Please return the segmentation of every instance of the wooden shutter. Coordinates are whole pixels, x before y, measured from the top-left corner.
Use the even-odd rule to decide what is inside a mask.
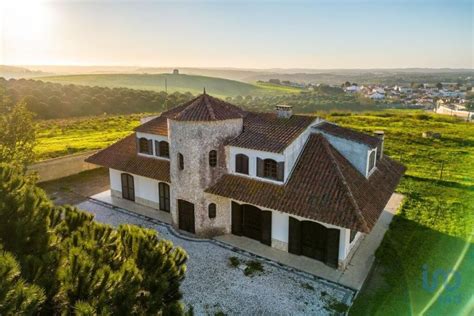
[[[153,140],[147,140],[148,142],[148,154],[153,155]]]
[[[236,154],[235,167],[235,171],[239,173],[242,173],[242,168],[243,170],[242,166],[243,156],[239,154],[237,156]]]
[[[284,181],[284,162],[278,162],[277,165],[277,180],[280,181]]]
[[[232,234],[237,235],[242,235],[242,222],[243,218],[242,213],[242,207],[239,203],[232,202]]]
[[[261,234],[262,234],[261,238],[261,242],[266,245],[271,246],[271,242],[272,224],[272,212],[270,211],[261,211]]]
[[[241,161],[242,165],[242,173],[245,174],[249,174],[249,160],[248,156],[244,155],[240,156],[242,157]]]
[[[326,264],[335,268],[339,267],[338,266],[339,241],[340,231],[339,229],[327,229],[326,253]]]
[[[160,146],[158,141],[156,141],[154,142],[155,146],[155,154],[156,156],[160,156]]]
[[[292,217],[289,217],[289,239],[288,252],[298,255],[302,254],[301,253],[301,222]]]
[[[260,177],[264,177],[264,160],[259,158],[257,158],[257,176]]]

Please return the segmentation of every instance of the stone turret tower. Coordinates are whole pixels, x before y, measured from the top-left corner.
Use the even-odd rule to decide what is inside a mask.
[[[227,172],[225,145],[226,141],[239,135],[242,131],[245,112],[241,109],[233,105],[207,95],[204,90],[203,94],[183,105],[164,113],[168,119],[168,126],[170,146],[171,208],[173,223],[178,228],[203,236],[208,236],[226,233],[230,226],[230,215],[223,212],[229,212],[230,206],[220,205],[220,201],[213,200],[203,191],[215,183],[221,176]],[[216,206],[216,214],[215,218],[209,210],[210,203],[216,204],[210,207]]]

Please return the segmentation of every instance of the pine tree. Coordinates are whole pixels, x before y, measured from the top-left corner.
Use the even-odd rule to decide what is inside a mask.
[[[95,222],[92,215],[81,211],[71,206],[58,207],[53,205],[42,190],[37,187],[17,169],[0,163],[0,219],[0,243],[18,258],[23,278],[43,289],[46,295],[46,300],[35,300],[41,307],[35,306],[42,314],[102,314],[183,314],[183,309],[179,287],[185,275],[187,255],[181,248],[175,248],[171,242],[158,237],[156,231],[145,229],[132,225],[124,225],[117,228]]]

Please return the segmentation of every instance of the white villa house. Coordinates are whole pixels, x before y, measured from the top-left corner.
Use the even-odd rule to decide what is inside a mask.
[[[359,238],[370,233],[399,182],[405,170],[403,166],[383,154],[383,132],[372,135],[357,132],[320,119],[313,116],[293,115],[291,106],[277,106],[275,113],[259,113],[247,111],[204,93],[191,101],[170,110],[138,127],[133,134],[88,158],[88,162],[109,168],[111,193],[114,197],[126,199],[152,208],[159,212],[170,212],[172,219],[172,225],[178,229],[199,236],[210,237],[225,234],[233,234],[253,239],[271,247],[319,260],[332,267],[343,269],[357,247]]]

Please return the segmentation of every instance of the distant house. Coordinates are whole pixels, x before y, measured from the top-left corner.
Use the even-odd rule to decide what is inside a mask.
[[[360,87],[356,85],[350,85],[352,86],[345,87],[344,90],[345,92],[350,93],[357,93],[361,91],[361,87]]]
[[[371,99],[376,100],[380,100],[385,99],[385,95],[377,92],[370,94],[369,97]]]
[[[153,208],[155,212],[171,212],[172,224],[178,229],[201,236],[229,234],[250,238],[268,246],[321,261],[332,267],[343,269],[356,249],[361,236],[371,233],[406,168],[383,154],[383,132],[373,135],[364,134],[308,115],[294,115],[290,106],[278,105],[274,113],[250,112],[204,93],[196,98],[172,109],[136,128],[134,133],[90,157],[86,161],[109,168],[111,193],[114,198],[124,199]]]
[[[174,75],[179,75],[179,69],[174,69],[173,72]]]

